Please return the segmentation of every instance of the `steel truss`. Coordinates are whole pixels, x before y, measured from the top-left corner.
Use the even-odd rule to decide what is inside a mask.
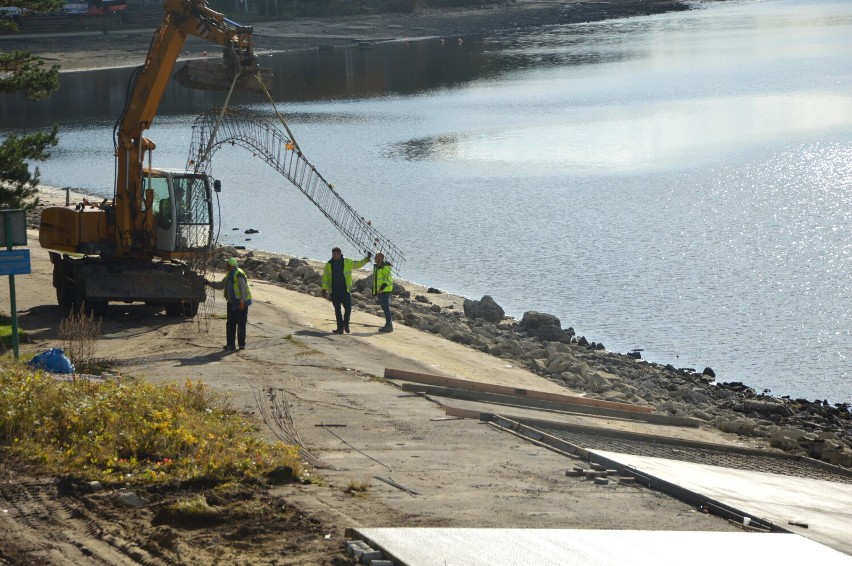
[[[324,215],[353,246],[364,252],[382,252],[387,262],[393,264],[399,274],[399,266],[405,259],[403,253],[391,242],[380,234],[371,223],[356,212],[335,190],[332,184],[327,181],[305,157],[295,142],[269,117],[248,109],[230,107],[224,113],[219,110],[212,110],[198,117],[193,126],[192,142],[188,168],[200,173],[210,173],[212,155],[224,144],[238,145],[250,151],[277,171],[303,193]]]

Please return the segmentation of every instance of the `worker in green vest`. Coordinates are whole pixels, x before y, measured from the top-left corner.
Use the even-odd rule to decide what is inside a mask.
[[[373,254],[369,251],[364,259],[357,261],[343,257],[340,247],[334,247],[332,251],[332,258],[325,264],[322,277],[322,296],[331,300],[334,307],[337,326],[333,333],[341,334],[350,332],[349,324],[351,312],[352,269],[360,268],[370,261]]]
[[[372,294],[377,297],[378,303],[380,305],[385,316],[385,326],[379,329],[379,332],[387,333],[393,331],[392,318],[390,308],[390,299],[393,289],[393,279],[391,269],[391,264],[384,261],[384,254],[380,252],[375,255],[373,278]]]
[[[223,290],[227,303],[226,334],[226,343],[223,349],[231,351],[235,350],[237,345],[241,351],[246,348],[246,330],[248,309],[252,302],[251,290],[245,272],[238,267],[238,260],[232,257],[227,260],[228,272],[221,281],[213,282],[205,280],[205,284],[214,288]]]

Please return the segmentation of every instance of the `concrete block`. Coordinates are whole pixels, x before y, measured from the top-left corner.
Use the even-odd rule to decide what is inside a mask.
[[[360,563],[366,565],[372,564],[371,562],[383,559],[383,555],[380,550],[371,550],[364,552],[359,558]]]
[[[351,541],[346,541],[346,552],[348,556],[352,557],[356,557],[356,551],[361,554],[366,550],[371,548],[363,541],[361,540],[355,540]]]

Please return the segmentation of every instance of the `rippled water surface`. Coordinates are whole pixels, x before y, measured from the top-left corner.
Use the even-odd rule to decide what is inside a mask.
[[[618,352],[642,347],[645,358],[682,367],[712,367],[721,381],[740,381],[773,393],[852,402],[850,314],[852,303],[852,2],[815,0],[730,3],[686,12],[482,38],[448,39],[265,58],[276,74],[272,92],[305,154],[350,204],[406,252],[403,277],[475,298],[490,294],[513,316],[533,309],[553,313],[579,333]],[[343,240],[297,190],[244,150],[228,149],[214,155],[214,174],[223,180],[221,240],[322,259]],[[40,166],[45,183],[112,192],[112,122],[120,113],[128,71],[65,74],[61,94],[48,103],[28,106],[26,121],[18,101],[0,98],[0,114],[7,129],[60,121],[64,137],[52,160]],[[182,166],[186,160],[194,117],[219,99],[173,87],[149,136],[157,142],[159,165]],[[246,243],[243,230],[250,227],[262,230]],[[261,111],[272,112],[268,104],[254,103]]]

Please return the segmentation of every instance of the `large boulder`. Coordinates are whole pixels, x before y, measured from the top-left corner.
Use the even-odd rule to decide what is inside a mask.
[[[355,276],[353,273],[353,284],[352,289],[355,291],[360,292],[366,295],[372,295],[373,275],[369,275],[359,280],[355,280]],[[408,297],[410,294],[400,282],[394,280],[392,295],[395,297]]]
[[[353,279],[352,289],[359,292],[366,293],[372,293],[372,285],[373,279],[372,275],[370,275],[358,280]]]
[[[322,279],[321,275],[309,265],[301,265],[292,270],[294,275],[302,279],[305,284],[316,283],[320,283]]]
[[[554,342],[570,342],[570,336],[557,325],[544,325],[536,329],[534,333],[530,333],[543,341]]]
[[[502,320],[505,315],[504,310],[495,302],[491,296],[486,295],[480,300],[465,299],[463,305],[465,317],[476,319],[482,319],[491,322],[498,322]]]
[[[535,334],[535,331],[541,327],[549,327],[554,326],[561,329],[561,323],[558,317],[547,313],[543,313],[535,311],[528,311],[524,313],[522,318],[517,327],[518,330],[525,331],[533,331],[530,333]]]

